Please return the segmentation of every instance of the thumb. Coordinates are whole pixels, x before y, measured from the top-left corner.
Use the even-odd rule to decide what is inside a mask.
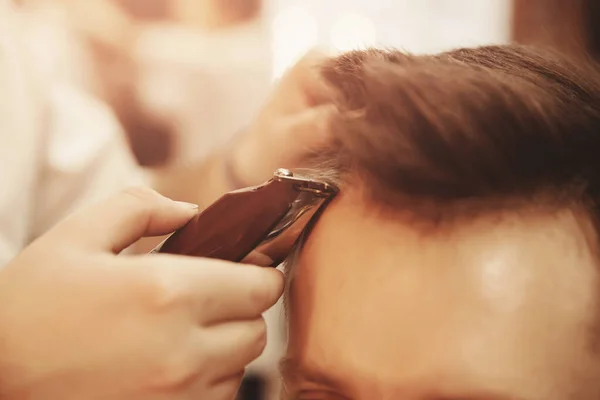
[[[176,202],[162,196],[153,190],[142,188],[132,188],[124,191],[98,204],[79,211],[63,222],[56,226],[52,233],[63,238],[68,237],[71,242],[80,243],[85,247],[117,253],[130,246],[142,237],[151,236],[158,236],[170,233],[181,227],[197,214],[198,207],[192,204]]]

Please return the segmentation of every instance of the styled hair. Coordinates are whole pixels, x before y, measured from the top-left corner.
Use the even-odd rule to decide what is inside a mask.
[[[394,208],[409,203],[410,208],[429,207],[422,216],[441,218],[455,206],[465,204],[460,213],[521,202],[547,202],[562,205],[572,202],[586,205],[593,217],[597,217],[600,192],[600,84],[598,73],[590,67],[578,67],[557,55],[517,45],[506,45],[457,50],[436,55],[415,56],[396,51],[372,50],[350,52],[332,60],[323,69],[322,74],[336,94],[334,100],[337,110],[330,120],[330,130],[334,140],[315,155],[313,174],[336,178],[343,191],[345,185],[358,183],[372,202]]]
[[[434,55],[412,55],[392,50],[370,50],[349,52],[329,61],[321,70],[326,82],[333,88],[336,111],[331,117],[329,129],[334,140],[315,153],[310,174],[332,180],[339,185],[342,192],[351,186],[359,187],[369,204],[395,210],[408,210],[418,219],[435,223],[492,211],[523,206],[564,208],[575,207],[583,209],[597,229],[600,213],[600,78],[592,66],[578,66],[555,54],[517,45],[506,45],[461,49]],[[293,265],[305,238],[286,262],[286,269]],[[288,287],[293,274],[287,271]]]

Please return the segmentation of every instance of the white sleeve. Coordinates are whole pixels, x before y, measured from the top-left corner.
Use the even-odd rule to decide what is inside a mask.
[[[76,208],[104,197],[130,184],[145,184],[144,180],[129,150],[120,127],[112,113],[107,107],[72,87],[42,79],[36,64],[28,54],[18,20],[8,1],[0,0],[0,102],[0,268],[20,252],[26,245]]]
[[[129,148],[120,125],[111,110],[102,103],[67,85],[55,84],[50,89],[48,95],[48,117],[46,129],[37,190],[35,211],[31,228],[31,234],[33,238],[43,233],[60,220],[79,207],[99,200],[128,186],[145,184],[145,180]]]
[[[40,106],[38,93],[34,88],[35,84],[30,73],[30,65],[26,63],[22,53],[23,45],[14,34],[16,30],[16,25],[9,2],[0,0],[0,89],[0,161],[0,268],[14,257],[28,241],[32,212],[34,207],[33,196],[36,190],[39,162],[40,122],[42,118],[42,107]]]

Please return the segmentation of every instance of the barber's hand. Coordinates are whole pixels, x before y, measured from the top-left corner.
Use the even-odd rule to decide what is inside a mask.
[[[197,212],[192,206],[173,202],[150,191],[133,189],[72,216],[29,247],[0,273],[0,399],[118,400],[201,399],[217,400],[234,398],[246,365],[262,353],[265,343],[265,325],[261,314],[276,302],[282,291],[282,275],[276,270],[203,259],[196,259],[166,255],[126,256],[116,254],[143,236],[165,234],[185,224]]]
[[[312,51],[305,56],[281,78],[275,87],[270,98],[254,122],[240,139],[233,151],[231,158],[232,167],[239,180],[249,185],[259,184],[270,178],[277,168],[292,168],[303,167],[303,161],[306,155],[328,141],[330,137],[327,127],[328,118],[334,110],[330,90],[322,79],[320,68],[329,57],[320,52]]]

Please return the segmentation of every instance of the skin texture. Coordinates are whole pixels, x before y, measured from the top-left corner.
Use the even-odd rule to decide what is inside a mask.
[[[421,229],[408,215],[383,213],[354,193],[346,191],[323,214],[290,272],[289,315],[289,347],[282,369],[286,392],[284,398],[298,400],[361,399],[468,400],[529,400],[600,399],[597,359],[592,347],[597,297],[597,265],[589,245],[590,227],[580,215],[567,209],[553,212],[528,209],[486,216],[435,229]]]

